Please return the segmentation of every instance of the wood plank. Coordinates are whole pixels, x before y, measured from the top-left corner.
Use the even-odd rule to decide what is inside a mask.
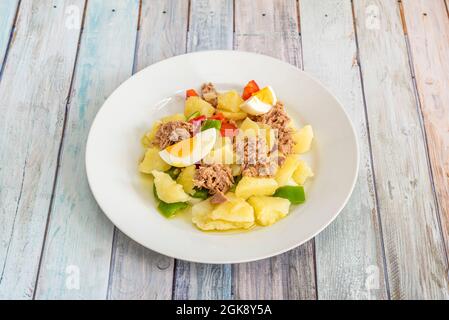
[[[447,252],[449,253],[449,90],[449,17],[445,11],[447,6],[441,1],[411,1],[407,0],[403,2],[405,20],[407,27],[413,65],[415,73],[419,96],[421,109],[424,119],[431,166],[433,170],[433,178],[438,199],[441,224]]]
[[[79,29],[75,28],[71,29],[63,27],[66,17],[66,8],[71,5],[77,6],[83,12],[84,0],[72,0],[60,1],[54,6],[53,1],[22,1],[16,28],[0,86],[0,110],[2,114],[0,121],[0,180],[2,185],[0,191],[0,298],[30,299],[33,295],[54,181],[67,96],[68,95],[79,36]]]
[[[170,299],[172,295],[172,290],[174,270],[174,259],[170,258],[147,249],[130,239],[117,229],[116,232],[110,281],[109,299]],[[156,0],[144,0],[142,4],[138,37],[135,67],[137,71],[142,69],[153,63],[175,55],[185,53],[188,15],[188,0]]]
[[[191,0],[190,7],[190,19],[187,48],[189,52],[205,50],[232,49],[233,45],[233,1],[229,0]]]
[[[353,2],[356,19],[356,25],[370,134],[376,187],[378,198],[378,208],[381,218],[390,291],[392,299],[432,299],[449,297],[449,285],[447,275],[447,264],[437,216],[437,211],[426,154],[424,135],[422,131],[415,97],[398,3],[394,0],[362,0]]]
[[[318,79],[335,94],[342,103],[351,118],[359,138],[360,154],[360,165],[358,181],[349,202],[336,220],[319,235],[315,239],[316,251],[318,299],[386,299],[387,295],[384,275],[383,252],[380,236],[371,162],[370,151],[359,66],[357,62],[357,52],[353,21],[351,0],[326,0],[322,1],[302,0],[300,6],[301,35],[304,69]],[[376,282],[365,286],[370,272],[378,272],[379,277]]]
[[[19,0],[8,0],[0,2],[0,70],[1,72],[4,60],[10,40],[11,33],[13,29],[17,10],[18,10]]]
[[[137,30],[139,6],[139,0],[90,0],[87,7],[85,21],[74,78],[73,87],[67,113],[65,131],[62,143],[59,166],[42,262],[36,295],[36,299],[105,299],[107,294],[113,235],[113,225],[102,212],[90,192],[85,171],[85,145],[91,124],[97,112],[105,100],[115,88],[131,75],[133,66],[135,41]]]
[[[314,266],[314,248],[313,239],[305,244],[284,254],[268,259],[251,263],[233,265],[233,285],[236,299],[316,299],[316,290]],[[298,25],[297,12],[297,4],[295,0],[266,0],[254,2],[243,0],[236,0],[235,17],[235,48],[239,50],[252,51],[269,55],[282,59],[297,66],[301,66],[301,48]]]
[[[192,0],[190,4],[190,18],[188,42],[187,47],[189,51],[194,51],[218,49],[232,49],[233,37],[233,0]],[[185,261],[177,260],[176,263],[175,276],[174,299],[231,299],[231,265],[215,265],[190,263]]]

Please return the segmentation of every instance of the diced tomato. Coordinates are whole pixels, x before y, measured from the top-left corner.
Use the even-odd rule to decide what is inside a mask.
[[[252,95],[260,90],[258,85],[257,84],[254,80],[252,80],[248,82],[248,83],[245,87],[242,96],[242,98],[245,100],[249,99]]]
[[[186,91],[186,98],[188,98],[194,96],[198,96],[198,94],[194,89],[190,89]]]
[[[238,130],[237,127],[233,124],[228,122],[222,121],[220,132],[222,136],[232,137],[236,135]]]
[[[206,120],[206,116],[205,115],[201,115],[201,116],[196,117],[188,121],[190,123],[200,122],[204,120]]]
[[[215,114],[208,119],[218,120],[222,121],[226,119],[225,118],[223,114],[224,113],[219,112]]]

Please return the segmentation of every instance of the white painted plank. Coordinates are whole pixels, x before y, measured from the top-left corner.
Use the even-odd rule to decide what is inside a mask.
[[[433,169],[433,177],[438,198],[441,223],[443,235],[445,239],[447,253],[449,254],[449,89],[449,19],[444,2],[440,1],[411,1],[407,0],[403,2],[405,20],[407,27],[412,59],[424,122],[426,130],[430,161]]]
[[[254,2],[243,0],[237,0],[235,4],[235,48],[239,50],[252,51],[269,55],[282,59],[297,66],[301,66],[301,47],[298,27],[297,10],[297,4],[295,0],[266,0]],[[233,266],[233,286],[236,299],[316,299],[316,293],[313,246],[313,240],[284,254],[268,259],[251,263],[238,264]]]
[[[45,247],[37,289],[36,299],[105,299],[107,294],[113,235],[113,226],[97,205],[88,186],[85,170],[85,145],[91,124],[97,112],[105,100],[115,88],[132,74],[135,42],[137,30],[139,6],[139,0],[116,0],[112,1],[90,0],[88,3],[71,96],[67,115],[65,133],[63,140],[53,204],[51,210]]]
[[[232,49],[233,37],[233,1],[229,0],[192,0],[190,6],[190,19],[188,44],[187,45],[189,51],[193,51],[219,49]],[[174,299],[231,299],[231,265],[220,265],[198,264],[177,260],[176,263]]]
[[[377,212],[366,120],[359,66],[357,62],[357,52],[353,22],[352,6],[350,0],[324,0],[320,1],[302,0],[300,6],[301,33],[304,70],[319,79],[342,103],[352,120],[358,136],[360,149],[360,167],[358,181],[350,200],[337,219],[319,235],[315,239],[316,253],[318,299],[386,299],[387,295],[384,274],[383,253]],[[371,275],[377,275],[373,282],[367,281]]]
[[[0,120],[0,182],[0,298],[10,298],[27,299],[32,297],[34,290],[54,180],[67,96],[68,95],[79,36],[79,28],[65,28],[66,10],[71,5],[79,7],[82,13],[84,1],[80,0],[59,1],[57,5],[50,1],[22,1],[16,29],[0,85],[0,109],[2,116]]]
[[[109,299],[170,299],[172,295],[172,290],[174,270],[174,260],[170,258],[147,249],[130,239],[120,231],[116,229],[112,267],[110,278]],[[185,53],[188,15],[188,0],[156,0],[144,0],[142,4],[138,37],[135,68],[140,70],[157,61],[176,55]]]
[[[14,25],[14,21],[18,8],[19,0],[4,0],[0,2],[0,70],[1,70],[10,39],[11,33]]]
[[[449,298],[449,281],[447,275],[447,262],[440,230],[427,160],[423,133],[421,128],[409,65],[406,44],[398,4],[396,0],[354,0],[354,6],[364,88],[372,148],[376,187],[382,226],[390,291],[392,299],[422,299]]]

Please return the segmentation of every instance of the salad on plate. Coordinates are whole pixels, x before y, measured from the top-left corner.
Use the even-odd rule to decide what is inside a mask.
[[[269,226],[288,215],[291,206],[304,203],[306,199],[304,188],[305,181],[314,175],[312,169],[300,155],[310,151],[314,134],[310,125],[297,128],[285,109],[284,104],[278,100],[274,91],[269,85],[261,88],[253,79],[243,89],[241,93],[234,90],[218,92],[212,83],[203,84],[200,90],[190,89],[186,91],[184,112],[171,115],[156,121],[148,132],[143,136],[142,141],[145,153],[138,167],[139,171],[144,174],[152,175],[154,179],[153,193],[158,205],[158,211],[166,217],[171,217],[191,211],[191,220],[198,229],[208,231],[244,230],[257,226]]]

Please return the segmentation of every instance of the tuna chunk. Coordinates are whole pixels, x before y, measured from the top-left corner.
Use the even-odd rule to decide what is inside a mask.
[[[213,84],[209,82],[202,85],[201,91],[202,95],[202,98],[213,106],[215,107],[217,106],[217,102],[218,96],[217,92]]]
[[[157,146],[161,149],[163,149],[180,141],[187,139],[191,137],[193,132],[193,128],[192,124],[187,122],[181,121],[171,121],[161,125],[156,133],[155,138],[153,144]]]
[[[220,164],[210,164],[212,165],[201,164],[195,173],[194,182],[195,187],[208,189],[211,194],[215,196],[216,194],[220,194],[224,195],[230,188],[233,185],[234,181],[230,167],[226,165]],[[216,195],[216,201],[223,200],[221,195]]]

